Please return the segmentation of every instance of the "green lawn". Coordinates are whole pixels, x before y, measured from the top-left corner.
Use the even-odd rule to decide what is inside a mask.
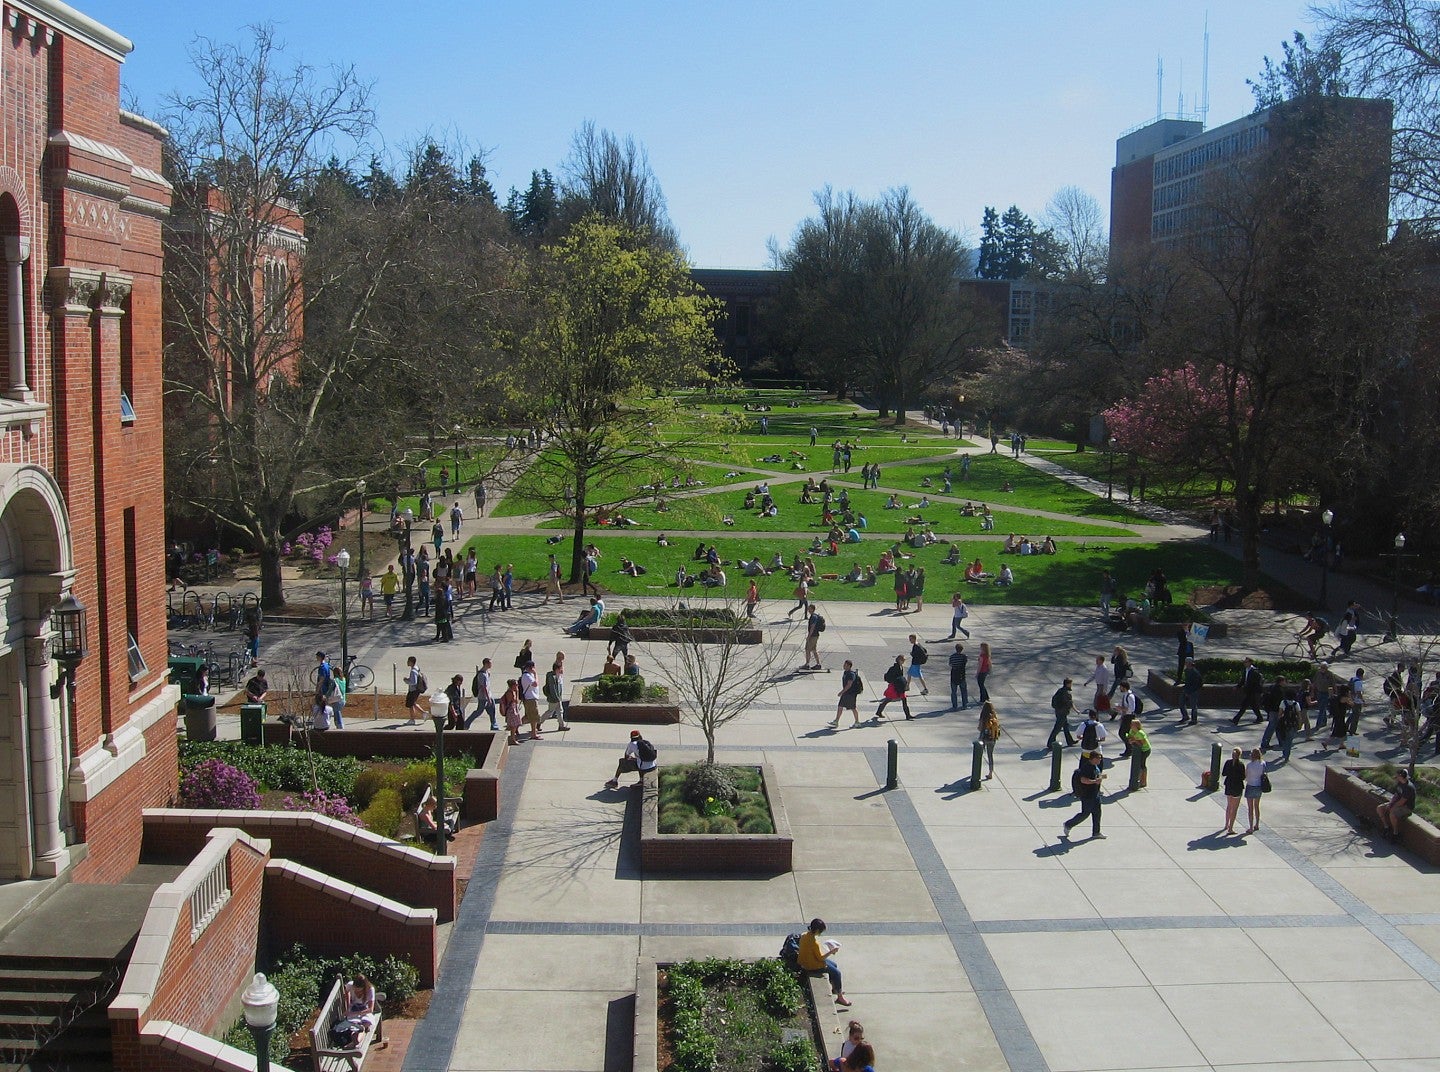
[[[771,489],[781,513],[774,519],[758,517],[755,510],[744,510],[744,492],[737,490],[671,499],[662,513],[651,502],[625,507],[625,514],[639,522],[645,531],[720,531],[731,527],[735,532],[768,533],[814,530],[823,534],[822,506],[799,503],[800,484],[773,485]],[[883,508],[889,494],[846,487],[853,509],[867,518],[866,533],[899,534],[906,530],[908,516],[922,516],[940,536],[980,536],[980,517],[962,517],[960,504],[934,501],[929,508],[889,510]],[[1035,536],[1137,536],[1133,529],[1075,521],[1047,519],[993,509],[997,537],[1010,532]],[[543,529],[568,529],[567,519],[556,518],[540,523]],[[905,508],[918,503],[919,494],[900,496]],[[722,519],[729,513],[734,526],[725,526]]]
[[[468,513],[473,509],[473,488],[477,480],[488,475],[507,453],[502,445],[487,445],[462,446],[458,496],[456,486],[455,461],[453,446],[418,464],[415,468],[423,471],[426,485],[435,490],[437,502],[440,482],[439,477],[441,468],[447,468],[449,495],[446,505],[453,505],[454,498],[460,497]],[[388,512],[390,502],[388,494],[378,494],[382,489],[371,487],[370,505],[373,511]],[[416,494],[403,494],[399,500],[399,510],[410,508],[418,514],[420,496]],[[495,492],[491,489],[492,500]]]
[[[1164,568],[1177,601],[1186,599],[1196,585],[1226,585],[1240,582],[1240,561],[1211,547],[1207,542],[1113,545],[1082,551],[1076,544],[1063,542],[1056,556],[1001,556],[999,539],[968,539],[960,542],[962,562],[980,557],[986,569],[995,573],[1003,560],[1009,563],[1017,576],[1014,588],[964,585],[961,566],[941,565],[949,546],[936,545],[917,551],[913,563],[927,569],[927,594],[932,603],[947,603],[951,591],[962,587],[972,604],[1087,606],[1096,604],[1101,569],[1111,569],[1122,591],[1138,590],[1156,567]],[[585,539],[595,542],[604,554],[597,580],[605,591],[623,595],[677,596],[672,577],[680,565],[693,566],[696,541],[677,536],[667,548],[658,547],[653,536],[614,535],[604,530],[589,530]],[[470,540],[487,572],[495,562],[514,563],[518,577],[537,580],[544,575],[548,552],[554,550],[568,569],[570,547],[568,537],[552,547],[538,534],[521,536],[484,536]],[[752,536],[717,542],[723,558],[733,561],[739,556],[758,556],[767,563],[776,549],[784,552],[787,562],[809,542],[793,538]],[[821,581],[814,594],[818,600],[891,602],[894,595],[889,576],[882,576],[875,587],[860,587],[836,581]],[[873,566],[888,542],[871,539],[859,545],[842,546],[839,557],[817,559],[819,573],[846,573],[854,562]],[[780,601],[789,597],[794,585],[786,576],[761,577],[761,598]],[[621,556],[630,557],[650,572],[635,579],[619,573]],[[742,597],[748,581],[732,566],[727,571],[731,596]]]
[[[816,473],[822,476],[830,474],[833,461],[832,440],[821,439],[812,449],[807,436],[759,436],[739,438],[730,443],[698,443],[682,449],[685,457],[714,464],[743,466],[762,469],[777,473]],[[953,452],[945,447],[943,440],[925,441],[913,445],[901,444],[897,436],[893,441],[877,443],[869,441],[857,444],[852,452],[852,474],[857,481],[859,468],[870,463],[888,464],[897,461],[947,456]],[[781,462],[765,462],[760,459],[779,454]],[[796,462],[805,468],[799,470],[792,468]]]
[[[960,460],[885,469],[882,465],[881,488],[919,489],[922,477],[930,477],[937,488],[941,485],[941,474],[946,465],[950,465],[953,481],[952,494],[991,505],[992,510],[1011,505],[1084,517],[1101,518],[1137,525],[1155,524],[1117,503],[1112,503],[1007,456],[978,453],[972,455],[972,464],[968,481],[960,481]],[[1009,493],[1001,490],[1007,481],[1014,488]]]
[[[1215,493],[1215,481],[1210,478],[1197,478],[1173,487],[1151,476],[1147,478],[1146,499],[1155,503],[1180,508],[1193,508],[1197,499],[1211,499]],[[1109,482],[1109,456],[1105,451],[1095,450],[1080,454],[1072,453],[1060,456],[1050,456],[1048,460],[1080,474],[1102,482]],[[1125,477],[1127,461],[1125,454],[1117,453],[1115,457],[1114,484],[1116,499],[1125,498]],[[1229,494],[1232,484],[1225,480],[1222,494]]]

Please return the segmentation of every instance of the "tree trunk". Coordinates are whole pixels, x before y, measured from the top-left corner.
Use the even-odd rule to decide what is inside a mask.
[[[714,731],[713,727],[708,727],[705,733],[707,744],[707,754],[706,763],[715,764],[715,748]]]
[[[905,424],[907,410],[901,405],[897,405],[895,411],[893,424],[897,427],[901,426]]]
[[[268,541],[260,550],[261,604],[263,609],[268,612],[283,610],[285,604],[281,566],[282,558],[278,539],[272,542]]]
[[[584,539],[586,528],[586,480],[577,480],[572,533],[572,555],[569,584],[580,583],[585,568]]]
[[[1236,512],[1236,521],[1241,531],[1243,576],[1242,583],[1245,591],[1253,591],[1260,587],[1259,536],[1260,532],[1261,498],[1256,493],[1238,494],[1235,498]]]

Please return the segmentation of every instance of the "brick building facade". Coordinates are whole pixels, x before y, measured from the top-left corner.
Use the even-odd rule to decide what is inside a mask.
[[[7,606],[0,656],[0,880],[54,875],[73,867],[76,880],[102,882],[120,879],[139,859],[142,808],[165,803],[175,791],[174,687],[168,684],[164,584],[161,338],[162,223],[169,210],[170,188],[160,174],[163,129],[119,107],[120,66],[131,42],[62,3],[46,0],[4,2],[0,25],[0,226],[5,258],[0,352],[0,589]],[[51,653],[51,609],[71,591],[88,609],[88,652],[76,672],[73,708],[66,700]]]

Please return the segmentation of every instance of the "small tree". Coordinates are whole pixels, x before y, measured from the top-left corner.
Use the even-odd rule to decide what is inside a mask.
[[[1440,668],[1440,622],[1426,622],[1413,632],[1401,634],[1397,628],[1395,643],[1398,653],[1395,661],[1415,670],[1413,675],[1407,674],[1407,679],[1415,680],[1416,688],[1407,690],[1409,705],[1408,716],[1412,721],[1407,724],[1403,715],[1399,726],[1400,746],[1406,757],[1406,765],[1413,780],[1420,758],[1422,729],[1424,724],[1420,711],[1420,700],[1426,679]],[[1376,616],[1389,621],[1389,615],[1376,611]],[[1394,669],[1386,666],[1387,675]]]
[[[755,625],[743,615],[743,603],[722,597],[712,600],[702,596],[699,604],[679,601],[673,611],[677,624],[689,626],[689,631],[658,647],[656,657],[681,708],[681,721],[699,728],[707,742],[706,763],[715,763],[715,736],[721,728],[744,716],[758,699],[778,689],[775,674],[787,655],[784,648],[796,629],[793,623],[782,629],[764,631],[760,644],[744,643],[741,635]],[[717,608],[723,614],[711,616]]]

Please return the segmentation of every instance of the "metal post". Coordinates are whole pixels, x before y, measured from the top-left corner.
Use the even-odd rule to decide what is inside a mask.
[[[340,608],[340,641],[341,653],[340,672],[348,677],[348,615],[346,583],[348,570],[343,565],[340,570],[341,603]]]
[[[970,790],[974,791],[983,788],[982,781],[982,768],[984,753],[984,744],[981,740],[973,741],[972,753],[972,767],[970,785]]]
[[[273,1026],[261,1027],[248,1025],[256,1046],[256,1064],[257,1072],[269,1072],[270,1067],[269,1056],[269,1048],[270,1040],[274,1030]]]
[[[1141,751],[1137,748],[1133,748],[1130,757],[1131,760],[1127,786],[1129,791],[1136,791],[1139,787]]]
[[[1217,742],[1211,744],[1211,752],[1209,776],[1209,789],[1212,793],[1219,788],[1222,754],[1221,745]]]
[[[898,743],[894,738],[887,741],[887,775],[886,790],[894,790],[899,786],[898,772]]]
[[[1049,792],[1059,792],[1062,787],[1061,775],[1063,755],[1063,749],[1058,741],[1051,745],[1051,774]]]
[[[366,482],[362,480],[357,482],[357,490],[360,496],[359,515],[359,528],[358,573],[363,577],[365,570],[365,528],[366,514],[368,502],[366,496]]]
[[[446,829],[444,762],[444,722],[436,718],[436,790],[438,830],[435,845],[435,855],[445,855]]]

